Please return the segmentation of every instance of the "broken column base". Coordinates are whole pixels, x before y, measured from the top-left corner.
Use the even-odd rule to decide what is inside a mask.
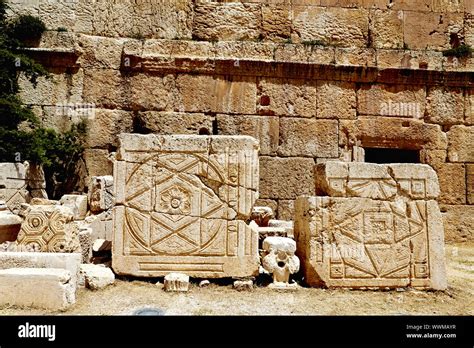
[[[76,289],[75,285],[71,280],[71,276],[69,271],[61,269],[45,268],[13,268],[11,269],[0,270],[0,307],[5,305],[54,310],[64,310],[75,303],[75,295]]]

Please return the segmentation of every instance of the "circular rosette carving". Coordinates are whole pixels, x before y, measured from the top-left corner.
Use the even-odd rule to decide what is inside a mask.
[[[191,211],[191,196],[189,192],[181,187],[176,185],[161,193],[161,204],[164,209],[169,213],[174,214],[189,214]]]

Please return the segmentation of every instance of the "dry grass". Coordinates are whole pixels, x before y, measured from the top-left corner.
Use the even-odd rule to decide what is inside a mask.
[[[426,292],[414,290],[401,291],[358,291],[339,289],[335,290],[303,288],[296,291],[281,292],[260,286],[251,292],[238,292],[229,285],[211,284],[203,289],[192,283],[190,292],[182,294],[164,292],[161,287],[150,282],[139,280],[129,281],[117,280],[115,284],[103,290],[94,292],[86,289],[78,289],[78,302],[66,312],[54,313],[38,310],[14,308],[0,308],[0,315],[30,315],[53,314],[82,315],[130,315],[134,310],[145,307],[159,308],[167,315],[409,315],[413,314],[436,315],[474,315],[474,243],[463,244],[448,245],[446,249],[449,289],[444,292]]]

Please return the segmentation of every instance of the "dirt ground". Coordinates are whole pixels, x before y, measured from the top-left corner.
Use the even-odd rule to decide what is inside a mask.
[[[0,315],[31,315],[54,314],[77,315],[129,315],[142,308],[158,309],[166,315],[413,315],[474,315],[474,243],[447,245],[446,250],[449,287],[447,291],[427,292],[410,289],[405,291],[355,291],[357,290],[303,288],[293,291],[275,290],[260,286],[251,292],[239,292],[232,288],[231,282],[218,284],[211,282],[209,286],[200,288],[197,283],[192,283],[189,293],[167,293],[159,286],[149,280],[117,280],[115,284],[97,292],[82,288],[78,290],[76,304],[65,312],[55,312],[9,307],[0,308]]]

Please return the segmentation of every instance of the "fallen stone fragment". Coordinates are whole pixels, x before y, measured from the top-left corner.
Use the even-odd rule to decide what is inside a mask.
[[[92,176],[89,191],[89,203],[91,212],[95,213],[99,213],[112,208],[114,204],[113,187],[113,176]]]
[[[86,195],[68,194],[70,195],[65,195],[61,197],[60,202],[61,205],[69,207],[73,212],[74,216],[74,220],[81,220],[85,219],[87,212],[88,204],[88,200]]]
[[[268,226],[270,227],[281,228],[285,229],[286,233],[286,235],[285,237],[293,238],[294,234],[294,226],[293,221],[279,220],[271,219],[269,222]]]
[[[185,274],[179,273],[171,273],[167,275],[166,275],[164,279],[164,287],[165,291],[172,292],[187,292],[189,289],[189,276]]]
[[[104,288],[109,285],[113,284],[115,281],[115,276],[111,269],[106,267],[90,264],[83,264],[80,268],[80,272],[84,277],[85,287],[86,287],[92,290],[98,290]]]
[[[8,305],[29,307],[30,308],[39,308],[51,310],[64,310],[75,303],[75,296],[76,286],[71,280],[70,272],[66,270],[53,268],[14,268],[10,269],[0,270],[0,306]]]
[[[253,281],[251,280],[235,280],[233,284],[234,289],[238,290],[239,291],[252,291],[253,289]]]
[[[206,287],[210,285],[210,281],[208,280],[203,280],[199,283],[199,287]]]

